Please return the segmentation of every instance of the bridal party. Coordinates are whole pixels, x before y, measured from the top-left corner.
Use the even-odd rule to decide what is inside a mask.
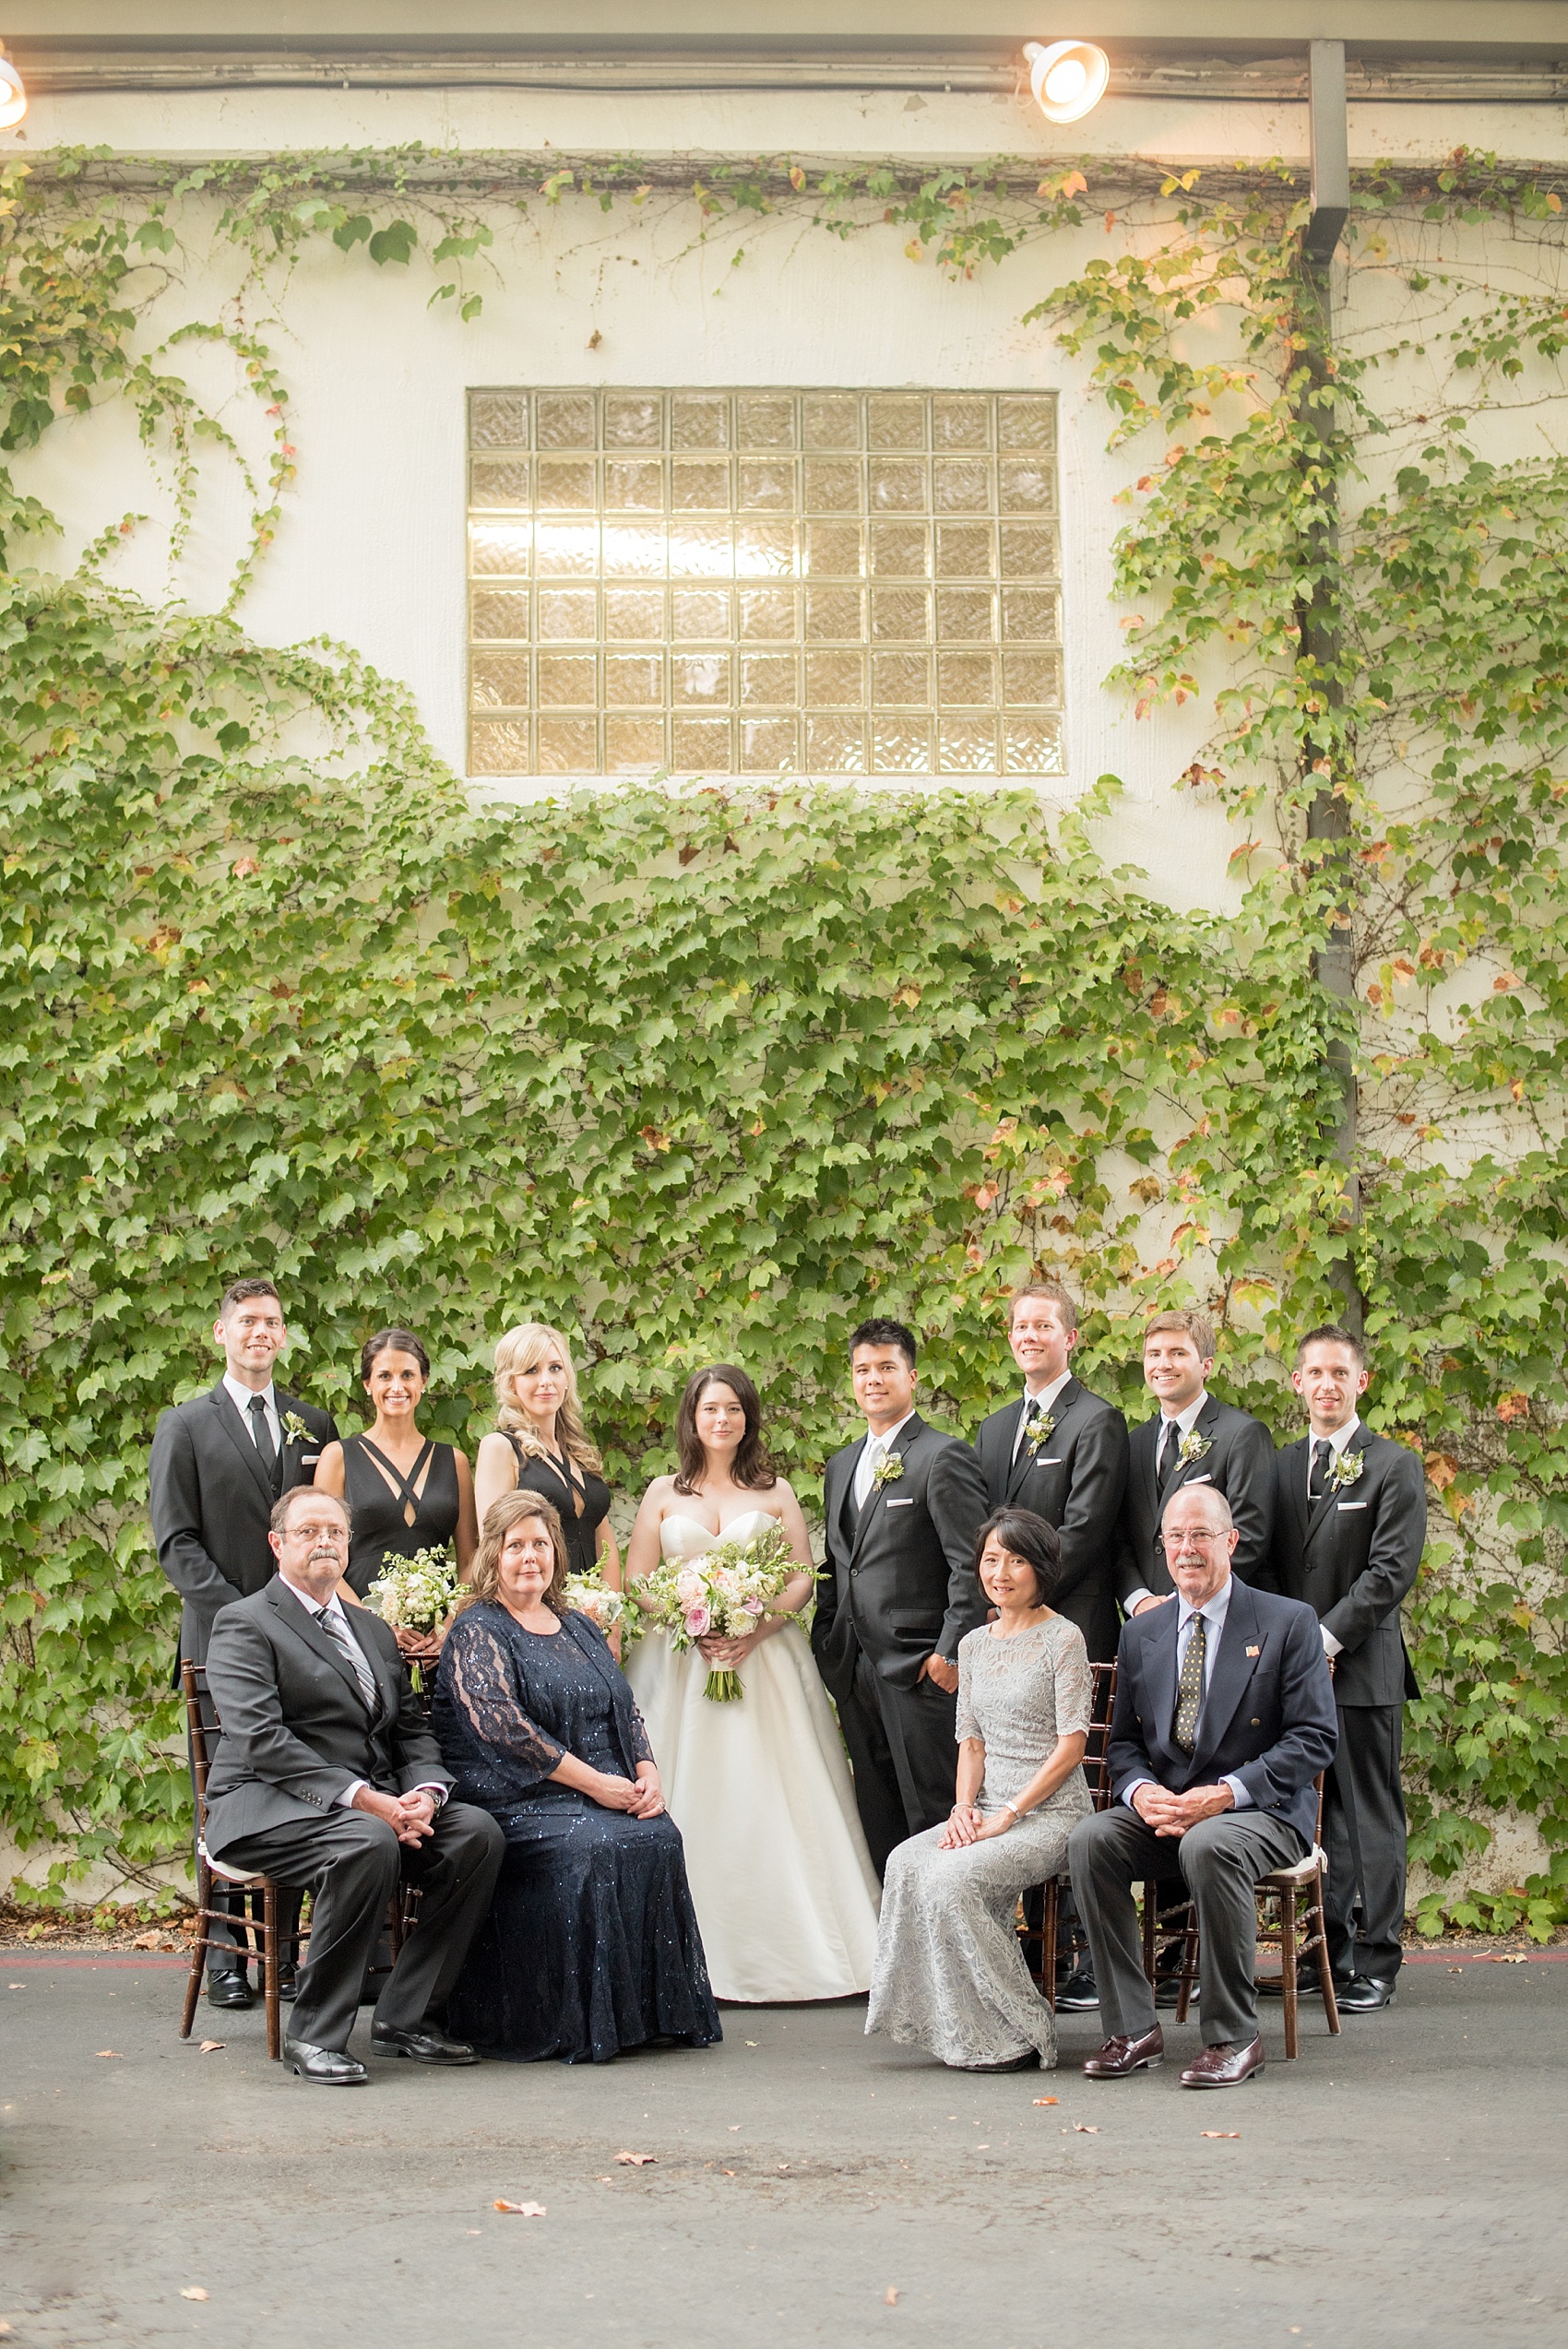
[[[178,1666],[191,1711],[209,2004],[249,2007],[259,1886],[276,1902],[288,2064],[309,2083],[358,2087],[372,2076],[349,2042],[367,2004],[373,2060],[602,2062],[652,2046],[703,2047],[722,2037],[721,2007],[866,1998],[866,2032],[971,2072],[1055,2067],[1057,2011],[1099,2014],[1088,2079],[1126,2080],[1161,2066],[1166,2011],[1196,2002],[1202,2043],[1178,2074],[1185,2089],[1237,2087],[1262,2070],[1255,1887],[1321,1851],[1327,1862],[1321,1945],[1303,1970],[1341,2014],[1373,2015],[1396,1999],[1406,1896],[1401,1709],[1416,1690],[1399,1624],[1426,1533],[1421,1460],[1360,1417],[1372,1373],[1360,1336],[1336,1324],[1303,1332],[1289,1372],[1307,1432],[1277,1451],[1262,1422],[1210,1393],[1217,1335],[1200,1311],[1156,1312],[1142,1336],[1148,1412],[1137,1427],[1074,1376],[1078,1302],[1057,1279],[1028,1282],[1004,1307],[1016,1379],[966,1441],[922,1417],[918,1340],[898,1320],[870,1316],[849,1334],[843,1364],[846,1441],[824,1465],[821,1559],[798,1495],[770,1453],[765,1399],[742,1365],[713,1362],[688,1379],[671,1430],[675,1466],[641,1494],[624,1552],[567,1337],[540,1321],[508,1329],[494,1348],[494,1423],[473,1457],[421,1431],[430,1360],[418,1332],[389,1324],[367,1339],[358,1366],[365,1428],[350,1434],[274,1376],[289,1341],[284,1300],[270,1279],[247,1277],[224,1291],[212,1332],[225,1367],[212,1389],[161,1414],[150,1450],[150,1510],[159,1561],[182,1600]],[[1134,1888],[1184,1918],[1150,1959]]]

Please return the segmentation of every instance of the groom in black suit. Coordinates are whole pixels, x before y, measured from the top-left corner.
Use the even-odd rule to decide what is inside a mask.
[[[224,1608],[208,1641],[208,1677],[222,1728],[208,1780],[206,1839],[211,1856],[313,1891],[312,1928],[284,2051],[295,2072],[318,2084],[363,2084],[368,2071],[348,2050],[366,1972],[401,1874],[421,1885],[419,1917],[377,2001],[371,2037],[374,2051],[440,2066],[473,2063],[474,2050],[445,2036],[439,2016],[492,1895],[505,1847],[500,1828],[485,1810],[447,1799],[453,1780],[415,1706],[393,1632],[367,1608],[345,1609],[336,1593],[348,1561],[349,1510],[336,1496],[296,1488],[275,1505],[268,1536],[279,1572],[264,1589]]]
[[[320,1452],[338,1433],[331,1417],[274,1384],[273,1367],[288,1338],[279,1293],[269,1278],[235,1280],[224,1293],[213,1335],[225,1354],[225,1370],[211,1391],[161,1413],[155,1429],[149,1467],[150,1519],[160,1564],[184,1601],[175,1679],[182,1661],[203,1663],[219,1610],[265,1586],[275,1571],[267,1533],[271,1510],[280,1494],[312,1481]],[[252,2004],[242,1937],[209,1948],[208,1997],[219,2008],[245,2008]],[[244,1916],[245,1895],[223,1893],[214,1886],[215,1905],[228,1898],[232,1914]]]
[[[1324,1833],[1328,1860],[1326,1940],[1341,2008],[1352,2014],[1391,2004],[1400,1963],[1406,1893],[1407,1831],[1401,1773],[1403,1703],[1419,1693],[1400,1629],[1400,1605],[1417,1580],[1426,1532],[1425,1472],[1420,1455],[1364,1426],[1356,1406],[1369,1382],[1361,1343],[1352,1333],[1332,1325],[1310,1331],[1300,1342],[1292,1382],[1309,1407],[1309,1434],[1278,1453],[1276,1459],[1275,1560],[1279,1588],[1313,1608],[1332,1668],[1340,1742],[1325,1789]]]
[[[1132,1883],[1158,1881],[1174,1859],[1197,1907],[1203,2052],[1181,2075],[1188,2088],[1237,2085],[1264,2066],[1254,1976],[1257,1880],[1311,1849],[1317,1814],[1313,1778],[1331,1762],[1336,1743],[1333,1691],[1317,1625],[1310,1608],[1244,1585],[1230,1573],[1237,1536],[1226,1496],[1201,1484],[1172,1495],[1162,1521],[1176,1600],[1127,1620],[1121,1636],[1117,1690],[1107,1754],[1113,1801],[1074,1829],[1068,1848],[1075,1898],[1087,1929],[1108,2038],[1083,2068],[1089,2078],[1118,2079],[1161,2061],[1164,2042],[1144,1963]]]
[[[823,1679],[835,1699],[853,1772],[858,1810],[879,1876],[896,1845],[947,1819],[956,1796],[957,1645],[988,1613],[974,1566],[974,1538],[988,1512],[979,1466],[970,1447],[927,1426],[914,1407],[916,1342],[910,1330],[896,1321],[876,1318],[855,1329],[849,1346],[855,1398],[866,1418],[866,1433],[829,1460],[824,1476],[827,1559],[818,1580],[812,1643]]]

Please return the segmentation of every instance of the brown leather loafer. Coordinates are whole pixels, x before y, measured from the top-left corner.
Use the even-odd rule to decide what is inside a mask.
[[[1085,2077],[1105,2079],[1126,2078],[1140,2069],[1152,2069],[1161,2062],[1164,2051],[1161,2027],[1157,2023],[1151,2031],[1138,2037],[1112,2036],[1104,2043],[1099,2052],[1086,2060],[1082,2067]]]
[[[1225,2042],[1205,2047],[1200,2057],[1180,2073],[1182,2086],[1191,2088],[1221,2088],[1240,2084],[1264,2070],[1266,2056],[1260,2037],[1239,2048]]]

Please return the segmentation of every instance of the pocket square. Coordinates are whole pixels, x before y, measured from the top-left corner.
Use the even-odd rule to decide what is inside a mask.
[[[889,1498],[885,1504],[888,1509],[915,1505],[915,1496],[907,1496],[902,1498]]]
[[[1203,1472],[1202,1474],[1192,1477],[1186,1480],[1187,1487],[1194,1486],[1199,1483],[1212,1481],[1212,1472]]]
[[[1030,1465],[1040,1467],[1058,1465],[1063,1465],[1064,1455],[1058,1455],[1037,1460]]]
[[[1336,1502],[1336,1507],[1339,1512],[1346,1512],[1364,1510],[1370,1505],[1367,1501],[1342,1501]]]

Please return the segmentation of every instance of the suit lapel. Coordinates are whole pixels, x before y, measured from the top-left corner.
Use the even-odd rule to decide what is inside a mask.
[[[1286,1476],[1287,1500],[1297,1531],[1298,1541],[1304,1549],[1307,1534],[1309,1506],[1306,1495],[1306,1486],[1310,1455],[1310,1439],[1299,1441],[1286,1450],[1282,1455]]]
[[[1070,1376],[1047,1414],[1052,1423],[1051,1436],[1044,1441],[1054,1446],[1061,1435],[1066,1418],[1086,1392],[1074,1377]],[[1032,1464],[1027,1443],[1018,1446],[1008,1480],[1007,1498],[1012,1501],[1016,1488],[1019,1489]],[[1017,1413],[1021,1417],[1025,1405],[1020,1401]],[[1018,1420],[1015,1418],[1014,1431],[1016,1436]]]
[[[851,1563],[858,1557],[871,1527],[881,1516],[887,1487],[884,1485],[873,1485],[860,1513],[850,1554]],[[923,1430],[924,1424],[917,1412],[906,1421],[887,1456],[902,1458],[909,1447]],[[857,1451],[854,1465],[858,1467],[861,1453]],[[852,1476],[849,1489],[853,1492]]]
[[[353,1667],[306,1608],[300,1603],[279,1576],[268,1589],[268,1599],[281,1621],[319,1658],[330,1666],[351,1693],[362,1715],[365,1712],[363,1695]],[[379,1690],[382,1685],[374,1656],[365,1651]]]
[[[1310,1505],[1303,1537],[1303,1552],[1310,1546],[1323,1525],[1334,1513],[1336,1504],[1343,1489],[1329,1481],[1320,1501]],[[1359,1423],[1354,1435],[1341,1458],[1360,1455],[1364,1461],[1375,1439],[1364,1424]],[[1363,1465],[1362,1477],[1357,1480],[1358,1489],[1365,1479],[1368,1468]],[[1311,1441],[1309,1436],[1306,1448],[1309,1460]],[[1305,1476],[1300,1480],[1304,1494]]]
[[[211,1398],[220,1426],[256,1484],[269,1513],[275,1497],[271,1481],[263,1465],[255,1442],[241,1422],[237,1407],[220,1381],[211,1392]]]
[[[1007,1428],[1004,1430],[1004,1440],[1007,1447],[1008,1473],[1004,1488],[1005,1500],[1011,1501],[1031,1465],[1028,1445],[1018,1441],[1018,1430],[1026,1406],[1021,1398],[1013,1409]]]
[[[1201,1714],[1198,1738],[1193,1759],[1194,1773],[1221,1742],[1238,1709],[1247,1685],[1257,1667],[1262,1642],[1258,1636],[1256,1614],[1245,1586],[1232,1579],[1229,1602]]]
[[[1179,1460],[1166,1489],[1164,1500],[1167,1504],[1174,1491],[1194,1475],[1211,1477],[1213,1472],[1204,1463],[1212,1456],[1213,1430],[1218,1417],[1218,1406],[1212,1397],[1208,1397],[1194,1426],[1194,1431],[1208,1439],[1210,1450],[1204,1457],[1182,1464]]]
[[[1149,1687],[1146,1699],[1156,1725],[1154,1734],[1162,1738],[1170,1738],[1176,1700],[1176,1649],[1179,1609],[1173,1602],[1158,1610],[1155,1631],[1145,1653]]]

